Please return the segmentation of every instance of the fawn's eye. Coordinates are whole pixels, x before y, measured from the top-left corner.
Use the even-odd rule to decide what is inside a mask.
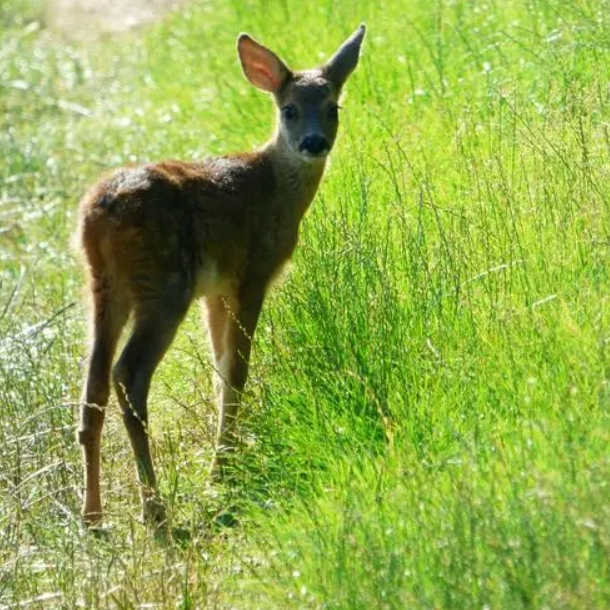
[[[328,108],[327,115],[328,113],[328,118],[335,120],[338,119],[339,106],[336,104],[331,104]]]
[[[295,121],[298,117],[298,112],[295,106],[291,104],[284,106],[281,110],[282,115],[285,120],[290,121]]]

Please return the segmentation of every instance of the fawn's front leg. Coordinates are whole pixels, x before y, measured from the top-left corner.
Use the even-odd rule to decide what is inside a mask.
[[[248,374],[249,361],[253,337],[261,310],[265,292],[257,290],[239,298],[218,297],[208,300],[208,318],[217,371],[219,378],[219,415],[215,457],[211,469],[211,476],[216,482],[222,478],[228,455],[235,447],[235,426],[239,404]]]

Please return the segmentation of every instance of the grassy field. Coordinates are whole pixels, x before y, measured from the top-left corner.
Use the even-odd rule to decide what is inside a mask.
[[[387,1],[195,0],[149,29],[81,44],[48,27],[43,0],[3,0],[0,9],[0,608],[470,609],[610,609],[610,3],[606,0],[393,0]],[[256,343],[242,426],[243,442],[235,485],[222,489],[207,482],[215,419],[207,341],[198,311],[192,311],[155,379],[151,400],[151,431],[162,491],[183,538],[158,541],[141,523],[131,455],[116,403],[112,403],[105,430],[103,472],[108,531],[98,540],[80,526],[81,468],[75,431],[86,336],[83,275],[69,244],[80,194],[104,170],[124,163],[169,157],[191,159],[254,147],[270,135],[272,103],[245,82],[235,55],[235,37],[246,30],[274,48],[295,68],[325,59],[362,20],[369,27],[363,58],[343,104],[341,131],[326,178],[303,227],[292,270],[267,301]]]

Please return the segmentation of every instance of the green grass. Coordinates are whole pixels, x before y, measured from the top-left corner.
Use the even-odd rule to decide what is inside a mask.
[[[47,28],[42,0],[7,0],[0,10],[0,608],[249,608],[383,609],[610,608],[610,199],[610,30],[607,0],[397,1],[390,2],[194,1],[149,29],[80,45]],[[254,147],[271,131],[272,104],[244,81],[235,56],[236,34],[247,30],[299,68],[328,56],[362,20],[368,25],[364,56],[348,87],[339,139],[326,178],[303,227],[292,271],[268,298],[257,336],[243,422],[243,443],[235,486],[217,489],[207,482],[215,419],[207,343],[198,313],[193,310],[155,379],[151,401],[152,438],[161,485],[175,522],[190,535],[183,541],[159,541],[141,525],[132,459],[116,404],[112,403],[104,434],[104,494],[110,530],[100,541],[80,527],[81,466],[75,431],[86,338],[82,272],[69,244],[80,194],[104,170],[124,163],[169,157],[194,158]]]

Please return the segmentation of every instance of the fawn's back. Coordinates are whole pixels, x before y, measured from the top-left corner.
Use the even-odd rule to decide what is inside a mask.
[[[263,155],[253,153],[195,163],[164,162],[120,170],[96,185],[81,204],[81,242],[93,274],[103,275],[109,282],[118,282],[125,296],[134,301],[151,296],[151,290],[171,289],[173,275],[180,274],[182,289],[187,284],[193,296],[226,293],[238,286],[247,275],[268,275],[289,256],[294,245],[279,228],[283,225],[292,223],[279,202],[277,184],[271,164]]]

